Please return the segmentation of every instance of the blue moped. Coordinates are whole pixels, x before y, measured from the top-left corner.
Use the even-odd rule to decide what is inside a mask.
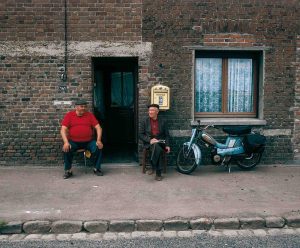
[[[187,174],[192,173],[201,162],[202,157],[202,153],[198,143],[200,142],[210,149],[211,157],[213,164],[218,164],[227,166],[230,173],[230,167],[229,165],[232,160],[235,160],[240,168],[247,170],[254,168],[260,161],[263,152],[265,148],[266,140],[265,136],[253,132],[251,126],[231,126],[223,127],[223,131],[228,135],[224,144],[216,141],[206,130],[210,127],[217,128],[212,125],[208,125],[203,128],[202,129],[199,121],[198,124],[193,126],[190,140],[184,143],[180,149],[177,158],[177,170],[182,173]]]

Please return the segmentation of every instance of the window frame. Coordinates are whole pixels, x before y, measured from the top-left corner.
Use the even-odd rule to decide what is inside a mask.
[[[196,64],[196,58],[222,58],[222,89],[227,89],[227,90],[222,90],[222,112],[196,112],[195,110],[196,88],[195,90],[196,82],[196,67],[194,66],[194,75],[193,86],[194,90],[193,94],[194,102],[193,100],[194,117],[198,118],[203,117],[213,118],[215,117],[226,118],[230,117],[235,118],[258,118],[259,100],[259,83],[260,69],[261,55],[262,57],[261,51],[253,51],[231,50],[195,50],[194,55],[194,65]],[[253,112],[227,112],[228,106],[228,60],[232,58],[245,58],[252,59],[253,77],[253,103],[254,107]]]

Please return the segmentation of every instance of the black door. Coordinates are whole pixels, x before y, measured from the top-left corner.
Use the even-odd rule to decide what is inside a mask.
[[[107,58],[105,59],[94,59],[95,77],[94,100],[94,104],[95,114],[99,121],[103,129],[104,155],[104,162],[131,162],[137,159],[135,157],[137,147],[136,126],[136,95],[137,59],[125,58],[120,59],[114,58]]]

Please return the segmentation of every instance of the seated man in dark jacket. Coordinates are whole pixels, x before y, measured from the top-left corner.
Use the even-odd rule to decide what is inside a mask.
[[[159,109],[159,105],[155,104],[148,105],[149,118],[148,116],[142,123],[141,129],[139,137],[143,142],[146,149],[150,149],[150,161],[153,169],[148,172],[149,175],[153,174],[155,169],[156,173],[155,179],[161,182],[162,178],[161,174],[162,166],[162,156],[161,156],[163,152],[170,153],[169,140],[169,133],[164,120],[158,117]]]

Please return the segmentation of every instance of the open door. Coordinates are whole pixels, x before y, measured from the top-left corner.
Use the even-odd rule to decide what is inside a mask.
[[[104,144],[103,157],[104,162],[120,163],[125,162],[132,162],[137,160],[136,154],[137,154],[136,106],[137,62],[137,58],[93,58],[94,68],[94,112],[103,129],[103,140]]]

